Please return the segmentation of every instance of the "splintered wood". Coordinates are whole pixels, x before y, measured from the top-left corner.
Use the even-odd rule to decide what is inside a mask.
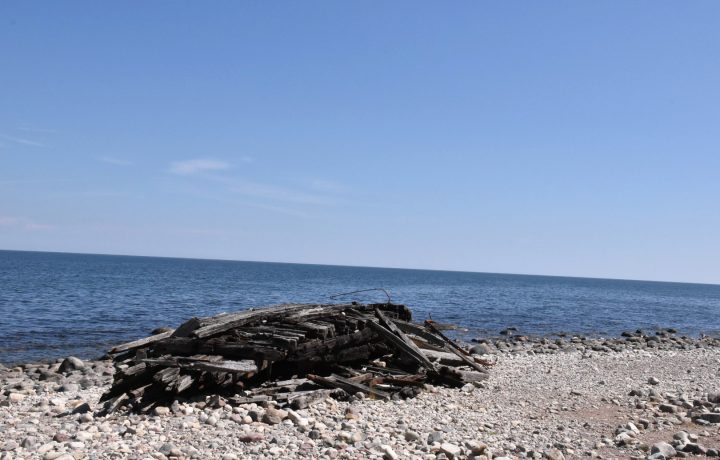
[[[362,393],[367,397],[386,400],[416,396],[425,383],[459,386],[487,378],[485,367],[488,363],[475,357],[447,337],[429,320],[424,325],[413,323],[410,310],[402,304],[346,304],[286,304],[202,318],[192,318],[176,329],[114,347],[110,352],[115,362],[116,370],[113,385],[103,396],[106,414],[125,406],[142,413],[173,400],[211,394],[223,395],[236,404],[273,401],[301,408],[329,396],[342,397]]]

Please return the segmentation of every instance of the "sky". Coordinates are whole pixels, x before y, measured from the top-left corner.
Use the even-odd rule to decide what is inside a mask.
[[[336,2],[171,2],[17,1],[0,1],[0,249],[146,255],[720,283],[720,3],[713,1],[384,2],[372,1]]]

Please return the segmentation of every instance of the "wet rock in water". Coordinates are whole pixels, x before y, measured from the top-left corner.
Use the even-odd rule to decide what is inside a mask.
[[[70,357],[64,359],[60,365],[59,372],[64,373],[68,373],[85,368],[85,363],[80,359],[71,355]]]

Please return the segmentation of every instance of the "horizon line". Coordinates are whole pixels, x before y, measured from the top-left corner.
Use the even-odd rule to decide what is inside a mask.
[[[227,262],[242,262],[246,263],[304,265],[349,268],[358,268],[426,271],[491,275],[499,275],[522,276],[579,279],[596,280],[640,282],[654,283],[720,286],[720,283],[656,280],[594,277],[590,276],[556,275],[525,273],[494,272],[480,271],[425,268],[412,268],[404,267],[334,264],[299,262],[288,262],[253,260],[225,259],[221,258],[186,257],[131,254],[96,253],[88,252],[52,251],[13,249],[0,249],[0,252],[24,252],[77,255],[129,257],[170,259]]]

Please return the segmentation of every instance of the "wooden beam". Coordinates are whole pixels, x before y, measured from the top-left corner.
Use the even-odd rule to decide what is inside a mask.
[[[115,346],[109,352],[109,354],[115,354],[134,349],[139,348],[164,339],[169,337],[173,334],[174,330],[169,331],[154,335],[141,339]]]

